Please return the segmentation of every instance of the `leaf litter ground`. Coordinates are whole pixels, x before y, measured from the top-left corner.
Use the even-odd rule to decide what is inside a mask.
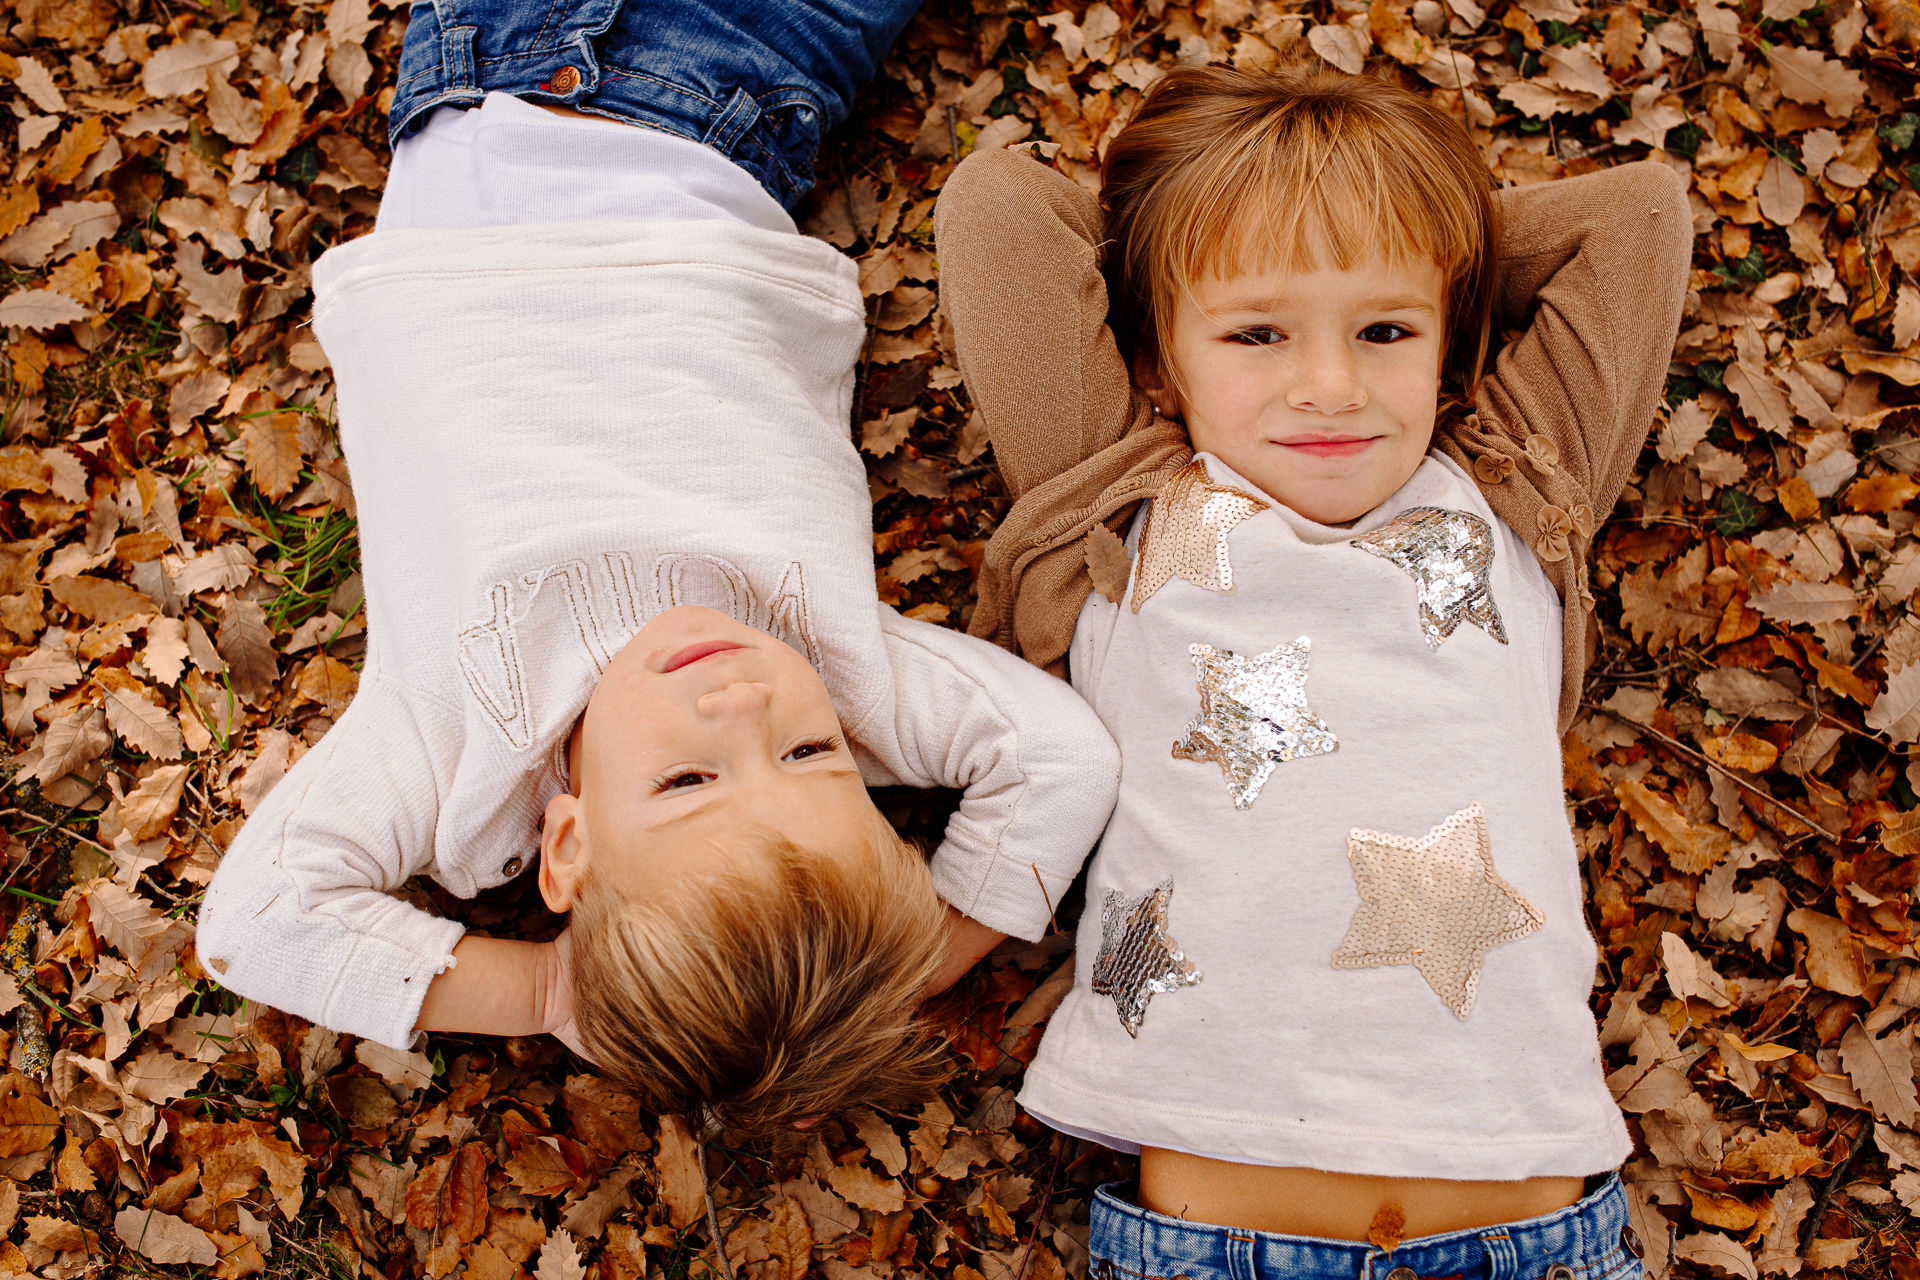
[[[363,644],[352,491],[336,445],[327,362],[303,328],[315,256],[370,229],[386,167],[384,126],[405,7],[369,0],[157,5],[144,0],[4,0],[0,279],[5,425],[0,441],[0,689],[12,756],[5,808],[7,1076],[0,1083],[0,1270],[33,1274],[691,1277],[726,1268],[751,1280],[1058,1277],[1082,1270],[1089,1189],[1123,1162],[1045,1132],[1013,1104],[1021,1068],[1072,975],[1066,937],[1005,949],[932,1011],[951,1037],[957,1074],[940,1099],[912,1117],[860,1111],[765,1147],[698,1141],[678,1118],[645,1116],[549,1042],[435,1039],[424,1054],[399,1054],[232,1001],[205,977],[191,947],[196,901],[237,825],[352,698]],[[1078,2],[1051,10],[933,0],[826,155],[804,227],[858,258],[871,323],[852,428],[869,460],[880,593],[916,618],[963,625],[983,543],[1007,505],[937,312],[931,205],[956,160],[973,148],[1029,143],[1082,183],[1161,68],[1215,57],[1258,68],[1286,56],[1379,67],[1466,120],[1502,182],[1531,183],[1652,154],[1690,178],[1696,266],[1665,402],[1633,485],[1595,550],[1601,646],[1564,762],[1602,968],[1594,998],[1612,1084],[1637,1137],[1628,1182],[1651,1273],[1920,1278],[1920,1126],[1914,1080],[1920,983],[1911,916],[1919,843],[1920,631],[1914,501],[1920,494],[1920,115],[1913,110],[1920,11],[1911,0],[1493,0]],[[480,929],[512,933],[540,914],[532,895],[512,888],[454,909]],[[893,795],[889,813],[913,831],[938,831],[941,798]]]

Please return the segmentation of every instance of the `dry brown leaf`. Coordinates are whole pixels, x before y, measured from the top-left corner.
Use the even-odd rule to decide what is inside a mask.
[[[676,1228],[688,1226],[704,1214],[706,1199],[702,1149],[681,1117],[669,1115],[660,1119],[660,1148],[654,1164],[660,1193],[669,1210],[670,1220]]]
[[[1699,999],[1723,1008],[1733,1004],[1726,984],[1712,966],[1689,949],[1683,939],[1671,932],[1663,932],[1661,939],[1663,964],[1669,987],[1680,1000]]]
[[[1373,1217],[1367,1231],[1367,1240],[1375,1247],[1390,1254],[1405,1240],[1406,1220],[1403,1207],[1394,1201],[1382,1204]]]
[[[48,585],[49,594],[68,609],[95,623],[112,624],[143,615],[157,614],[162,611],[149,597],[119,582],[83,575],[54,578]]]
[[[863,1108],[853,1113],[851,1118],[860,1139],[867,1144],[870,1154],[890,1177],[896,1177],[905,1172],[908,1162],[907,1152],[899,1136],[888,1122],[870,1109]]]
[[[156,759],[169,760],[180,758],[184,751],[184,739],[178,722],[168,709],[149,699],[142,688],[115,687],[103,689],[103,704],[108,724],[118,738],[129,747]]]
[[[202,29],[192,28],[175,43],[154,52],[142,66],[142,83],[148,95],[154,98],[179,97],[206,90],[210,75],[229,76],[239,63],[239,46],[232,41],[217,39]]]
[[[1866,84],[1863,78],[1840,62],[1809,48],[1780,44],[1767,49],[1765,56],[1772,68],[1774,83],[1784,95],[1798,102],[1818,104],[1831,116],[1841,119],[1849,117],[1860,107],[1865,95]]]
[[[1084,554],[1093,586],[1106,599],[1118,605],[1124,598],[1132,572],[1132,557],[1123,540],[1103,524],[1095,523],[1089,531],[1084,544]]]
[[[53,289],[42,288],[18,291],[0,300],[0,325],[37,332],[86,319],[92,314],[88,309],[65,294]]]
[[[44,1150],[49,1147],[60,1130],[60,1114],[37,1095],[37,1088],[17,1074],[10,1074],[0,1088],[0,1157],[14,1157]]]
[[[300,669],[295,682],[296,692],[302,701],[318,703],[330,717],[337,718],[344,713],[353,698],[358,686],[359,674],[343,663],[324,654],[312,658]]]
[[[274,696],[278,679],[278,657],[272,646],[272,636],[262,607],[253,601],[234,597],[222,610],[215,636],[216,649],[228,665],[236,690],[250,703],[262,705]]]
[[[166,765],[154,769],[122,801],[120,815],[123,828],[132,840],[139,841],[150,840],[164,832],[177,810],[184,792],[189,765]]]
[[[288,412],[253,417],[245,422],[242,432],[248,472],[262,492],[276,500],[285,496],[298,484],[305,460],[298,433],[299,414]]]
[[[1887,735],[1896,743],[1912,742],[1920,738],[1920,663],[1913,663],[1890,674],[1884,689],[1865,713],[1864,720],[1868,727]]]
[[[541,1250],[539,1260],[533,1274],[536,1280],[584,1280],[585,1264],[571,1235],[565,1229],[558,1229],[550,1236]]]
[[[1821,1167],[1824,1163],[1818,1151],[1804,1144],[1794,1132],[1786,1129],[1774,1129],[1746,1139],[1729,1152],[1719,1171],[1724,1177],[1752,1181],[1782,1181],[1805,1174]]]
[[[858,1207],[885,1213],[896,1212],[905,1205],[905,1189],[897,1179],[880,1176],[863,1164],[835,1166],[829,1173],[828,1181],[835,1192],[848,1202]]]
[[[163,1103],[185,1097],[211,1069],[207,1064],[187,1061],[166,1050],[155,1047],[143,1051],[136,1059],[121,1070],[120,1079],[130,1094],[154,1103]]]
[[[1669,800],[1636,781],[1626,780],[1615,785],[1614,793],[1622,808],[1646,837],[1665,852],[1674,869],[1685,874],[1701,874],[1718,862],[1731,848],[1732,838],[1728,832],[1710,823],[1694,824]]]
[[[806,1212],[797,1202],[789,1198],[782,1198],[773,1204],[769,1213],[767,1233],[767,1246],[770,1257],[776,1261],[775,1280],[802,1280],[810,1268],[813,1239]]]
[[[129,1205],[118,1213],[114,1220],[115,1233],[125,1245],[151,1261],[164,1264],[185,1263],[200,1267],[211,1266],[219,1260],[219,1249],[208,1233],[173,1215]]]
[[[1867,972],[1863,946],[1842,920],[1804,908],[1797,908],[1786,915],[1786,925],[1807,940],[1806,963],[1807,976],[1815,985],[1844,996],[1864,995]]]
[[[1876,1116],[1907,1128],[1914,1127],[1917,1116],[1914,1068],[1914,1033],[1911,1025],[1899,1033],[1874,1038],[1857,1022],[1847,1030],[1840,1043],[1841,1061],[1859,1093],[1868,1102]]]

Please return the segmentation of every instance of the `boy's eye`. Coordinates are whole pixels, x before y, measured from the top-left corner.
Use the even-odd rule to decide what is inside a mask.
[[[1235,331],[1228,335],[1228,340],[1239,344],[1261,346],[1274,344],[1282,340],[1283,335],[1276,329],[1270,326],[1255,326]]]
[[[698,786],[711,779],[709,775],[694,771],[687,771],[665,775],[656,785],[656,790],[661,792],[678,789],[685,789]]]
[[[789,761],[798,761],[834,751],[838,744],[833,740],[820,740],[800,745],[788,752],[785,758]]]
[[[1392,343],[1414,335],[1406,326],[1395,323],[1383,322],[1368,326],[1359,333],[1361,340],[1368,343],[1383,344]]]

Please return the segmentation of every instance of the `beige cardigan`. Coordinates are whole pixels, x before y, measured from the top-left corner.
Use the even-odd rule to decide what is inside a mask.
[[[1192,456],[1182,427],[1157,419],[1134,388],[1106,321],[1107,294],[1099,263],[1100,212],[1094,199],[1070,179],[1023,155],[992,150],[967,157],[946,182],[935,214],[942,302],[954,328],[962,373],[985,422],[1014,504],[989,543],[970,629],[1062,676],[1077,617],[1092,588],[1082,541],[1097,522],[1123,534],[1138,502],[1151,498]],[[1592,638],[1588,561],[1592,534],[1627,484],[1661,394],[1687,287],[1692,229],[1684,182],[1663,164],[1640,162],[1569,180],[1502,191],[1495,326],[1509,327],[1533,315],[1525,332],[1501,351],[1477,391],[1474,411],[1438,424],[1434,443],[1477,479],[1492,509],[1534,549],[1566,607],[1559,723],[1564,731],[1578,705]]]

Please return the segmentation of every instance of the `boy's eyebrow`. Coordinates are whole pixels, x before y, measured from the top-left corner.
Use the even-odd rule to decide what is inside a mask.
[[[1245,293],[1231,293],[1214,304],[1212,309],[1218,311],[1262,311],[1279,310],[1298,302],[1284,295],[1249,291]],[[1357,299],[1358,304],[1369,309],[1403,311],[1420,311],[1437,314],[1439,309],[1432,300],[1419,293],[1383,292]]]
[[[714,796],[686,807],[664,819],[644,824],[648,831],[659,832],[692,822],[717,806],[728,802]],[[860,777],[857,767],[848,766],[829,769],[815,769],[799,771],[787,775],[795,780],[817,778]]]

